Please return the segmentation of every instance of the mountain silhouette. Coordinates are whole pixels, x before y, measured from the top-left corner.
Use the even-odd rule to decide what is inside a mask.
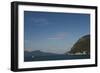
[[[27,57],[32,56],[49,56],[56,55],[60,55],[58,54],[52,53],[40,51],[41,50],[38,50],[34,51],[30,51],[32,52],[24,51],[24,54],[26,57],[29,56]]]

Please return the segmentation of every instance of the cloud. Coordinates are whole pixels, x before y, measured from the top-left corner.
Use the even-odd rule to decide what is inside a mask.
[[[44,26],[50,24],[50,23],[47,19],[43,18],[32,18],[31,21],[33,24],[33,25],[40,26]]]
[[[23,50],[29,52],[33,51],[32,48],[26,48]]]
[[[56,40],[65,39],[67,35],[67,34],[68,33],[63,32],[55,34],[48,38],[49,39],[56,39],[54,40],[58,39]]]

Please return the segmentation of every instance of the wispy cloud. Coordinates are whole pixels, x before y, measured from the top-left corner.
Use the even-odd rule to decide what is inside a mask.
[[[40,26],[44,26],[50,24],[50,23],[47,19],[43,18],[32,18],[31,21],[33,24],[33,25]]]
[[[34,50],[31,48],[26,48],[25,47],[24,51],[30,52]]]
[[[60,32],[62,33],[57,33],[48,38],[49,39],[56,39],[54,40],[58,39],[56,40],[65,39],[67,37],[67,33],[65,32]]]

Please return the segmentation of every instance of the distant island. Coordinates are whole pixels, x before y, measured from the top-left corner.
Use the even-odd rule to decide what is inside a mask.
[[[39,50],[28,52],[29,51],[24,51],[24,60],[25,62],[32,61],[40,61],[55,60],[66,60],[70,59],[68,60],[75,59],[85,59],[90,58],[90,35],[86,35],[80,38],[79,39],[72,47],[71,50],[63,54],[57,54],[53,53],[45,52]]]

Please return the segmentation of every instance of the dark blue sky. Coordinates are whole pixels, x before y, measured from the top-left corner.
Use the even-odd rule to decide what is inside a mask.
[[[44,51],[47,52],[59,53],[63,53],[69,50],[70,50],[70,49],[77,40],[81,37],[90,33],[90,15],[88,14],[81,14],[77,13],[79,14],[73,13],[61,13],[45,12],[37,12],[25,11],[24,14],[24,33],[25,37],[24,35],[25,50],[31,51],[38,50]]]

